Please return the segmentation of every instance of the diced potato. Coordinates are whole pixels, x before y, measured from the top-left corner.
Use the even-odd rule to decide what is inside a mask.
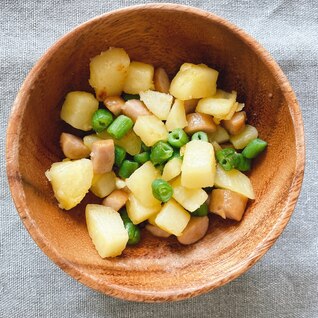
[[[187,122],[184,105],[184,102],[180,100],[176,99],[170,111],[165,124],[166,126],[168,131],[171,131],[178,128],[182,128],[186,127],[188,123]]]
[[[140,92],[140,100],[143,101],[147,108],[155,115],[160,119],[162,120],[166,120],[168,116],[173,100],[173,98],[171,95],[155,91],[147,90],[149,91]]]
[[[65,161],[61,162],[53,163],[50,169],[46,171],[45,175],[51,183],[53,188],[54,194],[59,203],[59,207],[63,209],[68,210],[74,207],[81,202],[84,197],[88,191],[91,185],[93,177],[93,169],[92,162],[88,159],[79,159],[81,160],[69,161]]]
[[[121,218],[119,213],[108,207],[102,205],[92,204],[87,204],[85,213],[88,232],[96,249],[98,253],[102,258],[109,257],[114,257],[120,255],[125,248],[127,244],[129,238],[128,233]]]
[[[216,141],[212,141],[211,143],[213,146],[215,154],[216,152],[223,149]]]
[[[190,214],[180,205],[174,200],[170,199],[167,203],[165,203],[160,211],[157,215],[155,219],[155,223],[158,227],[167,232],[176,236],[180,236],[190,220]]]
[[[237,106],[236,112],[238,112],[242,110],[243,110],[244,106],[245,108],[245,103],[238,103]]]
[[[89,83],[94,89],[98,100],[101,101],[105,100],[106,97],[111,96],[119,96],[122,92],[127,75],[130,62],[130,58],[123,48],[111,48],[106,51],[98,55],[91,59],[90,66],[90,76]]]
[[[160,211],[161,207],[160,203],[157,204],[153,206],[149,207],[144,206],[133,194],[130,194],[128,200],[126,204],[127,212],[129,217],[134,224],[138,224],[146,220],[150,217],[156,214]]]
[[[245,125],[245,126],[244,130],[240,133],[236,135],[230,137],[230,140],[236,149],[242,149],[246,147],[249,142],[257,138],[258,137],[258,133],[257,129],[253,126],[249,125]]]
[[[98,108],[98,102],[93,94],[85,92],[79,91],[74,91],[67,94],[64,103],[63,103],[60,115],[61,119],[73,127],[84,131],[88,131],[92,129],[91,120],[93,114]]]
[[[92,135],[88,135],[83,138],[84,145],[90,149],[90,151],[92,150],[92,146],[94,142],[102,140],[103,139],[99,137],[95,134],[90,134]]]
[[[185,187],[181,185],[181,179],[180,177],[175,180],[171,184],[173,188],[173,198],[187,210],[191,212],[195,211],[197,209],[208,199],[208,195],[204,190],[200,188],[194,189],[185,188]]]
[[[148,222],[153,225],[156,226],[155,220],[158,213],[155,214],[148,218]]]
[[[177,238],[180,243],[185,245],[189,245],[194,243],[198,241],[204,237],[208,229],[209,223],[209,218],[206,216],[202,217],[191,217],[191,218],[187,226],[183,232],[182,235]]]
[[[127,186],[125,181],[120,178],[116,177],[115,181],[116,189],[125,189]]]
[[[182,159],[178,158],[175,157],[167,162],[164,167],[162,175],[162,179],[166,181],[169,181],[181,174]]]
[[[210,187],[214,185],[215,171],[215,159],[214,150],[212,144],[204,141],[198,140],[193,140],[186,144],[186,146],[183,161],[181,169],[181,182],[182,186],[193,189],[201,188],[206,187]]]
[[[138,117],[135,124],[133,128],[133,130],[141,139],[144,142],[146,146],[152,146],[158,141],[163,140],[167,140],[168,136],[168,132],[166,127],[165,125],[160,119],[153,115],[149,115],[151,116],[144,116]]]
[[[119,211],[126,203],[128,199],[128,193],[123,190],[121,190],[115,189],[114,191],[103,200],[102,204],[106,206],[110,207],[116,211]]]
[[[151,224],[147,224],[145,228],[154,236],[158,237],[167,238],[170,236],[171,236],[171,234],[163,230],[156,226]]]
[[[130,177],[126,179],[126,183],[128,188],[141,203],[147,207],[157,206],[159,202],[152,194],[152,182],[156,179],[160,177],[160,173],[159,172],[150,161],[148,161],[136,170],[134,172]]]
[[[218,72],[215,70],[203,64],[196,65],[189,63],[184,63],[180,68],[179,72],[175,76],[172,81],[170,87],[170,93],[176,98],[183,100],[188,100],[192,99],[209,97],[213,96],[216,92],[216,84],[218,76]]]
[[[132,61],[129,66],[128,71],[123,90],[129,94],[138,94],[143,91],[149,90],[154,88],[153,80],[154,72],[154,68],[152,65],[140,62]]]
[[[208,134],[209,141],[212,142],[214,141],[220,144],[223,143],[228,142],[230,138],[229,134],[228,133],[223,127],[218,125],[215,132],[211,133]]]
[[[104,174],[94,175],[92,182],[92,184],[90,190],[97,196],[101,198],[103,198],[110,194],[116,187],[116,176],[115,174],[113,171],[105,173]]]
[[[246,197],[251,199],[255,199],[255,196],[253,188],[249,178],[241,172],[235,169],[230,170],[226,171],[219,165],[217,165],[215,179],[215,186],[219,188],[226,189],[239,193]]]

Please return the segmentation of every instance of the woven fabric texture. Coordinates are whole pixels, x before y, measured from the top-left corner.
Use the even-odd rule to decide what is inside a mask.
[[[305,125],[307,156],[305,176],[301,194],[292,218],[282,235],[266,255],[248,272],[225,286],[202,296],[179,302],[159,304],[147,304],[121,301],[98,293],[82,285],[67,275],[42,253],[29,235],[19,218],[11,198],[6,177],[5,162],[5,136],[10,110],[18,90],[27,74],[44,52],[60,37],[84,21],[114,9],[147,2],[122,0],[115,1],[95,0],[22,1],[2,0],[0,14],[0,130],[0,177],[0,318],[80,317],[130,317],[134,318],[153,317],[169,317],[268,318],[318,318],[318,198],[316,194],[318,182],[318,162],[317,158],[318,122],[317,98],[318,94],[318,5],[316,0],[221,0],[217,1],[201,0],[174,1],[210,11],[227,19],[245,30],[256,39],[272,54],[287,76],[296,93],[301,107]]]

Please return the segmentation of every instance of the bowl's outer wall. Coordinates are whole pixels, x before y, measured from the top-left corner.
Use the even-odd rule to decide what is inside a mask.
[[[25,225],[37,243],[60,267],[85,284],[107,294],[131,300],[148,301],[158,301],[182,299],[196,295],[222,285],[248,269],[273,243],[288,221],[299,193],[303,173],[304,157],[302,120],[294,94],[281,71],[260,46],[241,31],[218,17],[192,8],[174,5],[153,5],[116,11],[90,21],[64,37],[48,51],[31,72],[20,91],[14,107],[8,131],[7,142],[8,175],[15,203]],[[245,102],[249,122],[257,127],[260,137],[268,141],[268,150],[255,162],[251,176],[257,199],[250,203],[242,221],[238,223],[212,216],[208,234],[204,239],[192,246],[180,246],[174,238],[164,240],[155,238],[143,231],[143,239],[140,245],[126,249],[121,257],[103,260],[98,256],[87,233],[84,214],[85,203],[101,201],[89,195],[82,204],[67,213],[59,209],[50,185],[44,174],[53,162],[63,159],[59,146],[59,136],[62,131],[73,131],[59,120],[60,108],[66,93],[73,90],[91,90],[88,84],[90,58],[111,46],[125,48],[132,59],[164,67],[172,77],[183,62],[205,63],[220,71],[218,86],[227,90],[238,90],[238,101]]]

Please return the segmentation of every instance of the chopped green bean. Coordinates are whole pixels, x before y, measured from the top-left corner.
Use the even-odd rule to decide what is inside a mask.
[[[157,199],[162,202],[166,202],[172,197],[173,193],[173,189],[171,185],[169,183],[162,179],[155,179],[152,183],[152,190],[153,196]]]
[[[123,93],[121,97],[126,101],[133,99],[137,99],[140,100],[140,95],[138,94],[131,94]]]
[[[133,121],[128,117],[124,115],[120,115],[114,120],[108,128],[107,131],[112,137],[116,139],[120,139],[126,135],[131,129],[133,126]]]
[[[174,149],[176,148],[173,149],[173,154],[171,158],[168,159],[170,160],[174,158],[177,158],[182,159],[183,157],[182,155],[181,157],[180,150],[179,148]]]
[[[251,159],[246,158],[241,154],[243,153],[237,153],[236,156],[236,161],[235,168],[241,171],[249,171],[251,168]]]
[[[151,147],[146,146],[142,141],[141,148],[143,152],[150,152],[151,148]]]
[[[112,113],[105,109],[97,109],[99,110],[95,111],[92,117],[92,126],[93,130],[97,132],[101,132],[105,130],[112,122],[113,121],[113,117]]]
[[[208,137],[206,133],[202,131],[200,131],[195,133],[194,133],[191,138],[191,140],[200,140],[208,142]]]
[[[147,152],[141,152],[143,153],[136,154],[134,157],[134,161],[135,161],[140,164],[144,164],[146,162],[150,160],[150,154]]]
[[[160,164],[166,162],[173,154],[173,148],[167,143],[163,141],[159,141],[153,146],[151,150],[150,159],[154,165]]]
[[[244,149],[242,152],[242,154],[245,158],[252,159],[254,158],[263,151],[264,151],[267,146],[267,142],[261,139],[257,138],[249,142],[249,143]]]
[[[219,162],[223,169],[227,171],[235,168],[236,165],[238,160],[236,151],[232,148],[224,148],[224,149],[217,151],[216,154],[217,161]]]
[[[180,148],[188,142],[189,142],[189,139],[187,135],[182,128],[177,128],[170,132],[168,136],[168,143],[172,146],[178,148]]]
[[[122,147],[115,145],[115,165],[118,167],[120,167],[122,164],[126,156],[126,152]]]
[[[129,245],[135,245],[138,243],[139,243],[141,237],[140,230],[138,227],[139,226],[134,225],[130,219],[125,209],[120,212],[120,214],[124,224],[125,229],[127,230],[129,239],[127,243]]]
[[[122,178],[126,178],[130,177],[130,176],[139,166],[140,165],[136,162],[128,160],[124,160],[119,170],[118,175]]]
[[[200,217],[208,215],[208,207],[207,203],[203,203],[200,207],[190,214],[193,216],[197,216]]]

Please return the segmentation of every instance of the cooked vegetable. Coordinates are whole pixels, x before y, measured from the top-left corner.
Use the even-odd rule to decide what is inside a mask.
[[[208,215],[208,207],[207,203],[203,203],[200,207],[191,213],[191,216],[202,217]]]
[[[116,189],[110,193],[103,201],[102,204],[105,206],[111,207],[113,210],[118,211],[125,205],[128,199],[128,195],[126,191]]]
[[[208,137],[210,142],[212,142],[214,141],[220,144],[224,143],[229,141],[230,137],[228,133],[223,127],[218,125],[217,127],[216,125],[216,129],[214,132],[210,133],[208,133]]]
[[[126,153],[125,149],[122,148],[122,147],[115,145],[115,164],[118,168],[119,167],[121,166],[123,162],[126,157]]]
[[[163,230],[156,226],[151,224],[147,224],[145,228],[154,236],[158,237],[167,238],[170,236],[171,236],[171,234]]]
[[[232,148],[226,148],[216,152],[216,158],[218,162],[222,167],[224,170],[228,171],[237,167],[239,163],[238,153]]]
[[[160,164],[166,162],[173,154],[173,149],[168,143],[161,141],[159,141],[152,147],[150,155],[150,159],[154,165]]]
[[[264,151],[267,146],[267,142],[264,141],[264,140],[257,138],[248,143],[248,145],[246,146],[242,152],[242,155],[246,158],[252,159],[256,157],[263,151]]]
[[[244,213],[248,199],[247,197],[235,192],[230,190],[216,189],[212,190],[210,202],[209,207],[210,212],[220,215],[224,219],[226,218],[233,219],[237,221],[240,221]]]
[[[120,115],[114,120],[108,128],[107,131],[107,133],[116,139],[120,139],[122,138],[132,129],[133,125],[133,121],[128,117],[124,115]]]
[[[209,223],[209,219],[206,215],[202,217],[192,217],[181,235],[177,237],[178,240],[181,244],[188,245],[192,244],[198,241],[204,237],[208,229]]]
[[[127,243],[129,245],[135,245],[138,243],[139,243],[141,235],[140,232],[139,228],[134,224],[133,224],[125,210],[122,210],[120,214],[124,224],[125,228],[127,231],[129,239]]]
[[[181,182],[182,186],[189,188],[199,188],[212,186],[214,185],[215,171],[215,162],[214,151],[213,147],[210,143],[203,141],[197,140],[193,140],[186,144],[186,146],[183,161],[181,169]]]
[[[139,153],[141,148],[141,139],[131,130],[123,137],[119,140],[114,140],[115,144],[119,146],[120,146],[127,151],[127,153],[133,156]]]
[[[170,111],[165,124],[167,128],[168,131],[173,131],[174,129],[187,127],[186,126],[188,125],[186,117],[186,115],[184,107],[184,102],[180,100],[176,99]]]
[[[242,132],[237,135],[233,136],[230,137],[230,140],[236,149],[242,149],[247,146],[249,142],[257,138],[258,136],[258,132],[256,128],[250,125],[245,125],[245,127]]]
[[[71,134],[66,133],[62,133],[60,137],[60,144],[63,152],[65,156],[66,157],[70,159],[81,159],[89,156],[90,153],[90,149],[84,144],[82,139],[78,137]]]
[[[166,72],[163,68],[156,68],[154,74],[154,86],[156,91],[163,93],[169,93],[170,83],[169,77],[168,76]]]
[[[92,117],[92,128],[97,132],[101,132],[104,130],[112,123],[113,119],[113,115],[108,111],[104,109],[97,109],[99,110],[95,111]]]
[[[168,141],[170,145],[174,147],[179,148],[185,145],[189,140],[189,139],[187,135],[182,128],[178,128],[171,131],[168,136]]]
[[[165,202],[169,201],[173,194],[173,189],[169,183],[162,179],[155,179],[152,183],[152,192],[154,197],[160,201],[165,203]]]
[[[173,98],[171,95],[154,91],[150,90],[146,90],[148,91],[140,92],[140,100],[143,101],[147,108],[155,115],[160,119],[165,121],[168,117],[173,100]]]
[[[126,102],[125,103],[122,107],[122,113],[127,116],[133,120],[135,123],[138,117],[138,116],[151,115],[151,114],[147,108],[145,107],[144,103],[139,100],[135,99],[131,99]]]
[[[184,102],[184,106],[186,114],[192,113],[194,112],[196,107],[199,100],[200,99],[192,99],[188,100],[185,100]]]
[[[206,133],[202,131],[200,131],[195,133],[194,133],[191,138],[191,140],[199,140],[208,142],[208,137]]]
[[[239,112],[237,112],[233,115],[231,119],[227,120],[224,120],[222,123],[223,127],[232,135],[236,135],[238,134],[244,129],[245,125],[246,117],[246,113],[243,111]]]
[[[188,126],[184,129],[187,134],[192,134],[199,131],[203,131],[207,133],[212,133],[216,131],[216,129],[217,129],[212,116],[206,114],[196,113],[191,113],[186,116],[186,118],[188,122]]]
[[[141,152],[143,153],[136,154],[134,157],[134,161],[135,161],[140,164],[144,164],[146,162],[150,160],[150,156],[149,152]]]
[[[77,91],[67,93],[64,103],[63,103],[60,115],[61,119],[73,127],[84,131],[88,131],[92,129],[91,120],[93,114],[98,108],[98,102],[92,94],[85,92]]]
[[[132,61],[129,66],[127,76],[125,80],[124,89],[123,87],[124,92],[131,94],[138,94],[143,91],[154,88],[153,83],[154,68],[152,65],[140,62]]]
[[[132,173],[139,167],[139,164],[136,162],[128,160],[124,160],[119,170],[118,175],[122,178],[129,178]]]
[[[91,192],[95,194],[96,196],[100,198],[104,198],[110,194],[111,192],[115,190],[116,186],[116,177],[115,173],[113,171],[102,174],[95,174],[93,178],[91,187],[90,188]]]
[[[116,116],[120,115],[122,111],[122,108],[125,103],[124,99],[118,96],[110,96],[106,98],[105,98],[103,102],[106,108],[109,110]]]
[[[176,98],[183,100],[187,100],[199,98],[209,97],[214,95],[216,91],[216,83],[218,76],[218,72],[215,70],[203,64],[199,64],[197,65],[189,63],[184,63],[180,68],[179,72],[175,76],[172,81],[170,87],[170,93]]]
[[[138,94],[132,94],[122,93],[121,97],[126,101],[133,99],[139,100],[140,99],[140,95]]]
[[[174,157],[174,158],[168,161],[165,165],[163,169],[162,175],[162,179],[166,181],[169,181],[176,177],[180,175],[181,171],[182,161],[180,158],[176,157]]]
[[[130,58],[124,49],[118,48],[111,48],[105,51],[91,59],[90,66],[90,76],[89,83],[94,89],[98,100],[102,101],[109,96],[116,96],[120,95],[123,89],[125,81],[127,75],[130,62]]]
[[[150,116],[144,116],[138,117],[135,124],[133,128],[134,132],[138,135],[145,144],[147,147],[152,146],[157,142],[161,140],[167,140],[168,136],[168,132],[165,125],[164,124],[160,119],[153,115],[148,115]]]
[[[91,186],[93,175],[93,169],[92,162],[88,159],[80,159],[80,160],[60,162],[53,163],[50,169],[46,171],[45,175],[51,183],[55,196],[59,203],[59,207],[63,209],[68,210],[74,207],[79,204],[86,194]]]
[[[108,257],[114,257],[120,255],[125,248],[129,239],[127,231],[121,218],[119,213],[108,207],[102,205],[92,204],[88,204],[85,211],[87,227],[89,235],[93,242],[99,255],[103,258]]]
[[[115,161],[115,154],[114,141],[110,139],[108,140],[103,140],[97,141],[92,144],[91,158],[93,166],[94,173],[97,174],[101,174],[112,171],[111,170]]]
[[[92,146],[95,141],[99,141],[102,140],[100,137],[95,134],[90,134],[92,135],[88,135],[84,137],[83,138],[83,142],[86,147],[91,151],[92,150]]]
[[[167,203],[165,203],[160,211],[156,216],[154,220],[155,224],[156,225],[163,230],[173,235],[180,236],[187,225],[190,219],[190,214],[180,205],[171,198]]]
[[[251,159],[248,159],[244,157],[241,153],[237,153],[237,157],[236,168],[237,169],[244,172],[247,171],[249,171],[251,168]]]

